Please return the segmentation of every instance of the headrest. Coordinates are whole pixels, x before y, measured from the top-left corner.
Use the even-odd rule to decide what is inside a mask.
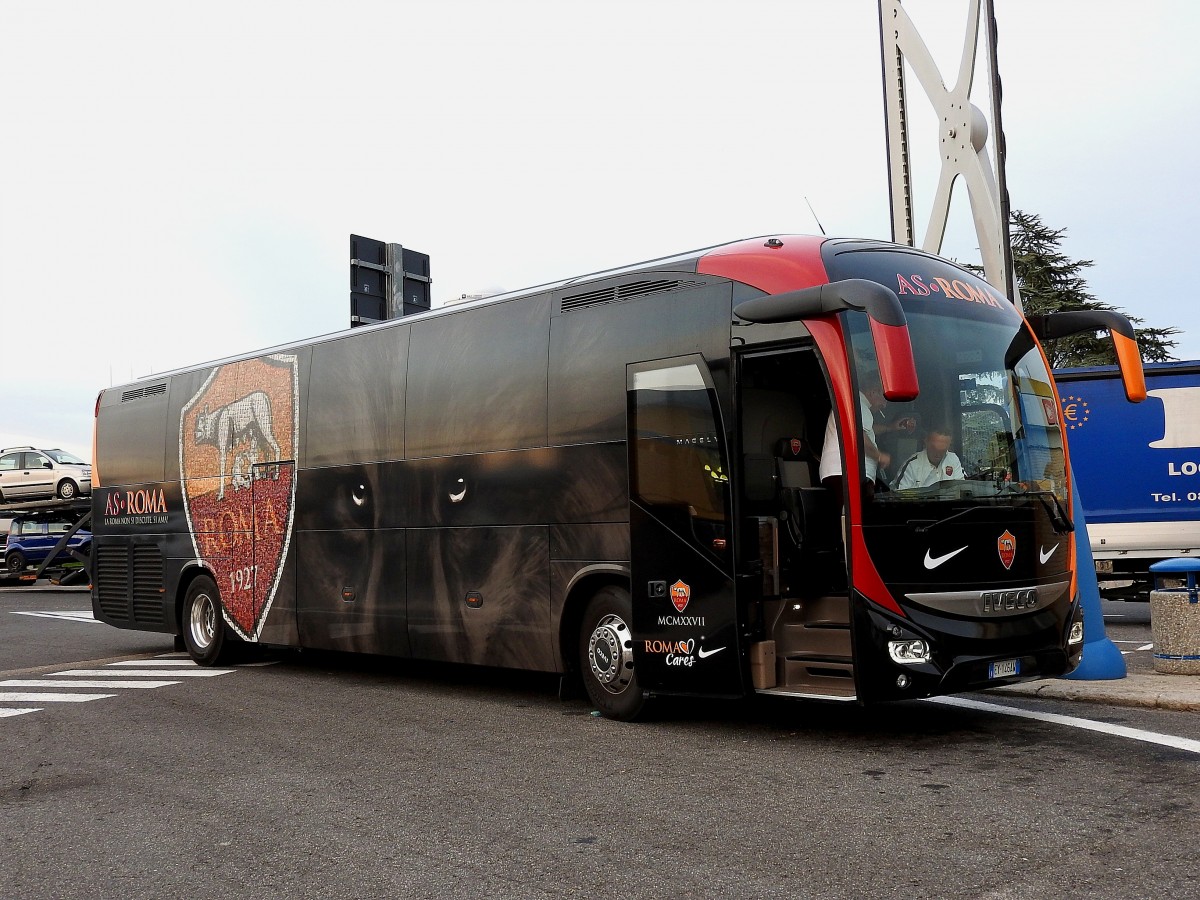
[[[793,437],[794,438],[783,438],[777,442],[775,451],[776,457],[788,461],[808,460],[808,454],[806,448],[805,443],[802,439]]]

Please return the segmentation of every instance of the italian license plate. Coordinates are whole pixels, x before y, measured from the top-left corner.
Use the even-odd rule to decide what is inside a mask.
[[[988,675],[989,679],[993,679],[1014,676],[1020,674],[1020,663],[1019,659],[1010,659],[994,662],[989,664]]]

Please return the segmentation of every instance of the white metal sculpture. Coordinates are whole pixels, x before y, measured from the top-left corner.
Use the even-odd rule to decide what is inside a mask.
[[[1002,135],[999,128],[999,82],[996,72],[994,17],[989,14],[989,64],[992,88],[992,117],[997,126],[997,154],[995,170],[987,151],[989,124],[983,112],[969,99],[975,73],[982,0],[970,0],[963,47],[955,84],[948,90],[927,47],[899,0],[879,0],[880,23],[891,202],[892,239],[916,247],[909,149],[909,128],[905,81],[905,64],[912,69],[939,118],[941,168],[921,248],[934,254],[941,251],[955,181],[960,177],[965,181],[986,279],[1020,305],[1011,274],[1011,259],[1008,248],[1007,205],[1004,201]],[[994,172],[1000,172],[999,185]]]

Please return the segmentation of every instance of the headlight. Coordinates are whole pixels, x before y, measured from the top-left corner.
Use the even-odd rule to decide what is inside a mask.
[[[931,655],[928,643],[923,640],[909,640],[905,641],[889,641],[888,646],[888,651],[891,658],[895,663],[903,665],[919,664],[929,662]]]
[[[1068,645],[1074,645],[1082,643],[1084,639],[1084,622],[1076,620],[1072,624],[1069,632],[1068,641]]]

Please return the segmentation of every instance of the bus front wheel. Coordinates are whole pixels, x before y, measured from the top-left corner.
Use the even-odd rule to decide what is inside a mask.
[[[191,658],[200,666],[216,666],[228,661],[233,655],[233,638],[228,634],[221,612],[219,596],[215,582],[209,576],[201,575],[190,584],[185,596],[182,617],[183,642]]]
[[[585,607],[579,635],[579,667],[588,695],[595,707],[607,717],[624,721],[634,720],[642,711],[645,701],[634,670],[632,637],[629,624],[632,620],[632,605],[629,592],[617,586],[606,586],[593,595]]]

